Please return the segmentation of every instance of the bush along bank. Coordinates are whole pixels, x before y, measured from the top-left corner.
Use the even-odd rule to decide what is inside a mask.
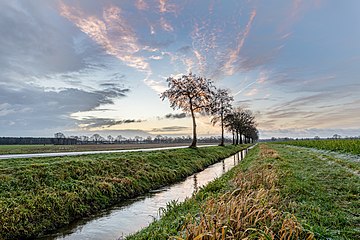
[[[128,198],[134,197],[153,189],[178,181],[204,168],[245,148],[245,146],[228,146],[224,147],[211,147],[192,149],[188,148],[184,149],[165,150],[149,152],[135,152],[111,154],[88,155],[72,157],[2,160],[0,162],[0,239],[17,239],[32,238],[65,225],[78,218],[84,217]]]

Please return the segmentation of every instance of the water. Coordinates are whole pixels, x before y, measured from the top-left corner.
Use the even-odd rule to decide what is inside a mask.
[[[78,221],[58,231],[58,233],[41,238],[48,240],[52,239],[73,240],[83,239],[92,240],[99,239],[108,240],[115,240],[136,232],[149,225],[155,219],[159,219],[159,208],[165,207],[168,202],[175,200],[181,202],[190,196],[200,188],[229,170],[239,163],[245,156],[248,150],[244,150],[236,154],[217,163],[210,166],[202,171],[188,177],[183,181],[151,192],[143,196],[129,200],[108,210],[84,219]]]

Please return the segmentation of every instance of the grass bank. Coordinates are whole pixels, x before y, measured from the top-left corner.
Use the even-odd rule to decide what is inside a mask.
[[[359,239],[360,235],[359,222],[360,210],[360,181],[359,177],[349,172],[340,165],[332,164],[309,151],[282,145],[270,145],[263,144],[253,149],[241,163],[230,171],[201,190],[197,195],[181,204],[171,203],[163,211],[163,217],[135,235],[129,237],[130,240],[142,239],[255,239]]]
[[[284,142],[281,142],[281,144],[284,144],[297,146],[315,148],[325,150],[335,151],[344,153],[359,154],[360,154],[360,139],[328,139],[324,140],[296,140]]]
[[[75,219],[85,216],[110,206],[124,199],[139,195],[149,190],[174,182],[203,169],[207,166],[236,152],[243,148],[242,146],[227,146],[225,147],[210,147],[194,149],[189,148],[148,152],[142,152],[90,155],[69,157],[0,160],[0,239],[21,239],[33,237],[50,230],[55,229],[70,222]]]

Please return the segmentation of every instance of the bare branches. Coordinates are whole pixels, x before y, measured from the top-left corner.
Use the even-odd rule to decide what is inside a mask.
[[[245,143],[250,141],[251,138],[253,142],[254,141],[258,139],[258,132],[256,128],[255,116],[253,114],[251,110],[245,109],[239,107],[235,109],[224,117],[225,127],[227,130],[233,132],[236,136],[236,144],[238,144],[240,139],[240,144],[244,143],[243,142],[242,136],[244,135],[245,139]]]
[[[211,103],[211,113],[213,116],[211,120],[211,121],[215,126],[215,124],[220,122],[221,128],[221,141],[220,145],[223,146],[224,144],[224,117],[225,115],[230,113],[232,108],[231,102],[234,100],[232,96],[230,96],[229,91],[224,89],[217,89],[213,94],[213,99]]]
[[[224,128],[236,135],[237,138],[236,145],[240,135],[240,144],[242,144],[242,136],[245,136],[245,142],[250,142],[251,138],[253,141],[258,139],[258,132],[256,128],[255,117],[251,111],[240,108],[233,110],[231,104],[234,99],[226,89],[216,89],[211,80],[189,73],[188,75],[184,75],[177,79],[172,77],[167,78],[169,89],[164,92],[160,96],[162,100],[168,99],[172,108],[175,109],[181,109],[186,113],[191,114],[193,125],[193,141],[190,147],[196,147],[197,140],[195,115],[196,113],[212,115],[212,122],[214,125],[219,123],[221,125],[222,137],[220,145],[224,145]]]
[[[191,114],[193,122],[193,141],[190,147],[196,147],[197,140],[196,133],[196,128],[195,113],[208,114],[211,112],[211,105],[213,98],[215,88],[211,80],[201,77],[194,75],[196,74],[189,73],[188,75],[184,75],[180,78],[176,79],[170,76],[167,80],[169,89],[161,94],[161,98],[163,101],[166,97],[169,101],[170,105],[173,109],[181,109],[185,112]]]

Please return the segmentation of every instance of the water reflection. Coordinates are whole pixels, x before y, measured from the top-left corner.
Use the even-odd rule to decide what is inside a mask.
[[[194,174],[194,178],[193,176],[194,182],[194,189],[193,194],[197,192],[199,190],[197,178],[197,174]]]
[[[240,161],[238,153],[220,162],[210,166],[201,172],[195,174],[176,184],[153,191],[146,195],[130,200],[102,213],[95,215],[90,218],[81,220],[66,228],[61,229],[58,233],[41,238],[42,239],[64,239],[68,240],[75,239],[86,239],[90,240],[94,239],[119,239],[119,237],[128,235],[137,231],[147,226],[155,219],[159,219],[158,208],[165,207],[168,202],[175,200],[180,202],[184,201],[187,197],[191,197],[193,193],[198,191],[200,188],[229,170],[233,167]],[[245,156],[245,152],[240,151],[241,159]]]

